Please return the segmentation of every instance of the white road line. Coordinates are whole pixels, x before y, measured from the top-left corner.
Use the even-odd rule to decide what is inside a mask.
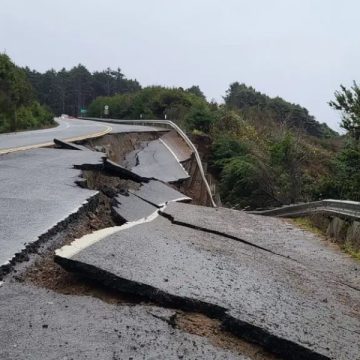
[[[83,250],[113,234],[133,227],[144,223],[151,222],[159,216],[159,211],[163,211],[166,206],[164,206],[161,208],[156,210],[155,212],[148,216],[132,222],[128,222],[123,225],[119,226],[111,227],[99,230],[75,240],[69,245],[66,245],[59,249],[55,251],[55,254],[60,257],[70,259]]]

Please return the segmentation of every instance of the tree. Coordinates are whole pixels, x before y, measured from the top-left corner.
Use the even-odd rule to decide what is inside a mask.
[[[262,93],[257,91],[252,87],[236,82],[230,85],[224,98],[226,105],[231,108],[240,110],[245,117],[249,117],[260,122],[266,122],[267,127],[269,124],[269,118],[273,120],[275,126],[281,125],[298,130],[299,129],[312,136],[321,138],[335,133],[325,124],[320,124],[314,117],[309,114],[308,110],[296,104],[293,104],[279,97],[272,98]]]
[[[354,80],[353,86],[349,89],[342,85],[340,87],[340,91],[336,91],[334,94],[335,96],[335,100],[329,102],[329,105],[336,110],[342,111],[342,118],[341,127],[348,131],[350,135],[356,140],[360,140],[360,88]]]
[[[14,64],[6,54],[0,54],[0,132],[9,131],[34,127],[41,126],[52,122],[52,117],[50,113],[39,105],[35,100],[33,90],[25,72]]]
[[[204,101],[206,98],[204,94],[201,90],[199,86],[195,85],[193,85],[193,86],[187,89],[186,91],[191,93],[203,99]]]
[[[197,105],[192,107],[189,113],[186,118],[186,122],[190,130],[199,130],[205,133],[209,133],[210,130],[214,121],[214,115],[209,109],[206,105],[202,104],[201,105]]]

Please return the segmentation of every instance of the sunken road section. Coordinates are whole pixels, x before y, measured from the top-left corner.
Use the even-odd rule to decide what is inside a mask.
[[[225,328],[245,339],[257,343],[287,359],[358,359],[360,339],[359,291],[308,270],[305,266],[293,260],[241,241],[217,234],[171,223],[168,219],[155,214],[151,218],[112,229],[109,233],[106,229],[75,241],[70,245],[56,251],[56,261],[68,270],[79,273],[101,282],[107,286],[126,292],[139,295],[159,304],[187,310],[201,312],[221,320]],[[194,211],[190,205],[182,205],[190,211]],[[222,216],[222,220],[225,224],[228,220]],[[197,211],[201,212],[202,208],[198,206]]]

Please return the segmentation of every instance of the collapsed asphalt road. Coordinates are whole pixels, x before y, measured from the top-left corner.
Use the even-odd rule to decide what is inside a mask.
[[[45,148],[0,155],[0,226],[1,230],[0,245],[0,279],[3,272],[8,270],[19,259],[27,257],[27,249],[35,248],[37,242],[45,241],[49,234],[55,231],[60,226],[65,226],[72,214],[76,214],[81,208],[97,201],[98,191],[86,188],[87,184],[81,188],[75,184],[85,181],[81,178],[83,169],[92,169],[99,171],[106,168],[111,174],[140,183],[144,183],[137,196],[157,206],[171,200],[191,200],[184,195],[157,181],[148,182],[153,178],[161,178],[165,170],[154,168],[147,171],[148,178],[140,176],[123,167],[108,160],[103,152],[91,151],[85,147],[77,146],[75,151],[65,143],[60,141],[56,143],[64,149],[50,149]],[[179,179],[175,173],[182,167],[168,148],[162,147],[162,156],[169,167],[168,172],[174,181]],[[156,134],[156,128],[135,126],[134,131],[143,131]],[[128,132],[132,127],[128,125],[114,125],[115,129],[119,128],[120,135]],[[152,142],[143,142],[140,149],[146,149],[152,146]],[[88,131],[87,123],[95,127],[97,123],[86,121],[82,132]],[[83,120],[67,120],[75,123],[74,127],[79,127]],[[39,131],[27,132],[28,138],[32,132],[38,135]],[[117,203],[121,206],[120,193]],[[162,129],[157,136],[164,134]],[[133,190],[126,188],[116,190]],[[129,207],[129,211],[135,211]]]
[[[91,141],[75,148],[59,143],[67,149],[39,149],[0,157],[1,196],[3,215],[1,247],[5,260],[14,257],[4,272],[0,290],[0,358],[5,359],[139,359],[241,359],[258,360],[283,359],[359,359],[360,315],[357,263],[328,247],[315,236],[296,229],[280,219],[265,218],[227,209],[215,209],[181,203],[192,200],[178,190],[188,175],[180,163],[191,159],[191,153],[174,133],[143,138],[106,138],[115,143],[108,147],[103,137],[100,146]],[[118,146],[130,142],[128,153]],[[24,242],[31,243],[24,251]]]

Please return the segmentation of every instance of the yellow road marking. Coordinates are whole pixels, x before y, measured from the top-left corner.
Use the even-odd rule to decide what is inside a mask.
[[[53,146],[55,142],[51,141],[53,142],[49,142],[24,146],[12,148],[0,149],[0,155],[6,154],[19,151],[23,151],[37,148],[44,147]],[[68,138],[62,139],[64,141],[71,142],[84,140],[92,138],[100,137],[112,131],[112,127],[108,126],[107,126],[105,130],[101,132],[75,137]]]

